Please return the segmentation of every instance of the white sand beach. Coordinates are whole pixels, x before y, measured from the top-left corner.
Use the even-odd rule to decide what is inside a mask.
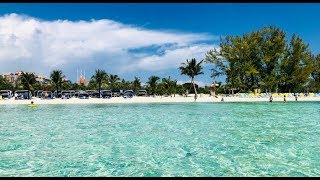
[[[117,103],[163,103],[186,102],[194,102],[194,95],[190,94],[189,93],[189,97],[185,97],[178,95],[174,97],[165,97],[161,96],[151,97],[140,97],[134,96],[133,98],[113,97],[109,99],[101,99],[97,98],[83,99],[74,98],[66,99],[55,99],[45,100],[38,98],[33,97],[31,100],[16,100],[13,98],[0,100],[0,105],[13,104],[30,104],[32,100],[36,104],[94,104]],[[236,97],[238,96],[230,97],[223,97],[225,102],[221,102],[222,96],[213,97],[213,96],[210,97],[209,95],[199,94],[198,98],[196,102],[214,102],[218,103],[233,102],[269,102],[269,97]],[[298,101],[320,101],[320,97],[298,97]],[[283,102],[283,97],[274,97],[273,100],[275,102]],[[286,97],[287,102],[295,101],[295,97]]]

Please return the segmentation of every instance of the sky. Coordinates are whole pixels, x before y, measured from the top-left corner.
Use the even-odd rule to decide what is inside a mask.
[[[144,84],[152,74],[164,78],[176,79],[179,84],[191,81],[188,76],[180,74],[178,67],[188,59],[195,58],[199,61],[203,59],[207,51],[214,48],[219,49],[219,38],[228,35],[240,35],[258,30],[265,26],[274,25],[285,31],[288,40],[294,32],[301,37],[315,55],[320,54],[320,4],[313,3],[167,3],[47,3],[0,3],[0,73],[16,72],[21,70],[34,72],[49,77],[51,70],[61,69],[68,79],[75,83],[77,77],[77,73],[81,68],[85,75],[86,79],[90,79],[96,69],[102,69],[111,74],[116,74],[125,79],[131,81],[137,76]],[[214,80],[224,82],[226,77],[210,78],[212,64],[204,64],[203,75],[196,76],[196,82],[199,86],[210,85]]]

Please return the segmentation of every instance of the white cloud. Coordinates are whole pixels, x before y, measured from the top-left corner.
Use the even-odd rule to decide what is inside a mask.
[[[209,49],[213,49],[215,46],[204,44],[195,44],[190,46],[184,47],[179,47],[175,49],[170,49],[165,51],[164,55],[155,55],[147,56],[136,61],[132,64],[126,67],[126,70],[136,69],[136,68],[147,71],[158,70],[166,69],[174,67],[174,68],[178,68],[181,64],[181,63],[186,61],[186,59],[197,58],[199,61],[204,58],[205,54]]]
[[[46,21],[31,17],[15,14],[9,14],[0,17],[0,63],[3,64],[0,68],[0,72],[7,72],[19,70],[32,71],[45,75],[49,75],[50,71],[54,69],[62,69],[66,71],[71,71],[74,75],[77,67],[98,68],[113,70],[120,73],[130,71],[154,71],[165,69],[176,68],[188,58],[194,58],[202,59],[206,51],[217,46],[203,42],[215,40],[218,38],[207,34],[186,33],[169,31],[149,30],[106,19],[86,21],[72,21],[64,20]],[[159,46],[157,51],[145,53],[133,52],[130,50],[148,47]],[[175,44],[167,48],[166,44]],[[162,52],[160,55],[158,51]]]

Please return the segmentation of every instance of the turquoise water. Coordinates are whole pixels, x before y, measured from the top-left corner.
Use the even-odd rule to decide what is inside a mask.
[[[320,176],[320,102],[303,102],[273,103],[263,102],[245,103],[195,103],[131,104],[71,105],[40,105],[36,108],[31,108],[26,105],[0,105],[0,176]]]

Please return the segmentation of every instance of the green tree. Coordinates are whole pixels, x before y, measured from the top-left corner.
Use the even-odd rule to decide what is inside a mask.
[[[295,34],[291,37],[290,43],[286,48],[286,53],[284,58],[280,66],[280,73],[279,71],[281,81],[280,86],[281,90],[286,92],[297,91],[301,91],[304,87],[304,86],[309,80],[311,73],[314,72],[315,67],[314,64],[314,58],[312,54],[307,45],[303,43],[302,39]]]
[[[131,85],[132,85],[130,81],[126,81],[125,79],[122,79],[120,83],[118,83],[118,88],[123,90],[127,90],[131,89]]]
[[[41,84],[39,81],[35,81],[37,82],[33,85],[33,89],[36,90],[44,90],[44,86],[43,88],[42,82]]]
[[[261,65],[259,69],[260,74],[261,76],[261,80],[260,84],[264,86],[267,91],[271,92],[272,88],[280,82],[283,80],[279,74],[280,62],[282,61],[284,57],[286,44],[287,42],[285,39],[286,33],[280,29],[275,27],[276,26],[270,26],[269,28],[265,27],[260,31],[261,37],[259,45],[260,46],[256,51],[260,51],[260,55]],[[259,61],[259,59],[256,60]]]
[[[175,91],[177,81],[175,80],[176,81],[171,80],[170,76],[167,78],[162,78],[162,82],[164,89],[164,93],[170,95],[172,98],[172,94],[176,92]]]
[[[87,88],[85,84],[84,83],[80,83],[79,88],[81,90],[86,90]]]
[[[197,91],[195,85],[194,80],[197,75],[203,74],[202,69],[201,63],[204,61],[202,59],[198,64],[195,58],[193,58],[189,61],[187,58],[186,63],[182,63],[180,67],[179,68],[181,72],[182,76],[183,74],[189,76],[191,79],[191,83],[192,83],[194,88],[195,94],[194,98],[196,102],[197,96]]]
[[[140,78],[139,78],[135,76],[134,79],[134,81],[132,83],[133,89],[136,94],[137,92],[141,87],[141,83]]]
[[[33,85],[37,82],[36,79],[35,75],[31,73],[27,73],[23,72],[22,73],[19,77],[19,80],[24,89],[31,91],[33,91],[34,90]]]
[[[155,95],[155,91],[158,83],[157,83],[160,78],[161,77],[155,76],[150,76],[147,82],[148,86],[149,85],[151,93],[151,95]]]
[[[71,90],[73,86],[72,82],[69,80],[64,80],[66,81],[62,81],[61,88],[61,89],[66,90]]]
[[[174,98],[177,92],[177,80],[173,80],[175,81],[172,81],[172,84],[174,96]]]
[[[80,87],[78,83],[72,83],[72,89],[75,90],[80,90]]]
[[[264,88],[265,90],[270,92],[278,88],[282,91],[290,91],[293,89],[300,89],[304,86],[308,79],[312,70],[311,64],[312,55],[305,44],[303,44],[302,39],[293,34],[290,45],[288,45],[285,37],[286,33],[280,29],[274,26],[270,26],[241,36],[232,36],[228,35],[225,39],[221,39],[220,47],[219,51],[215,49],[208,51],[206,55],[205,62],[213,64],[212,77],[216,77],[222,75],[226,75],[226,87],[231,88],[236,88],[243,92],[244,91],[251,91],[256,88]]]
[[[54,85],[57,93],[60,91],[58,90],[61,90],[63,79],[64,78],[66,77],[64,76],[62,71],[60,70],[53,70],[50,75],[50,78]]]
[[[314,68],[311,73],[311,77],[309,82],[309,86],[313,92],[320,92],[320,54],[319,54],[314,58],[314,62],[312,63]]]
[[[186,91],[186,88],[182,85],[180,84],[176,86],[176,93],[177,93],[182,96],[183,96]]]
[[[120,81],[120,79],[118,75],[116,75],[110,74],[109,79],[109,81],[110,87],[112,91],[116,89],[114,88],[117,88],[118,81]]]
[[[87,84],[88,89],[92,90],[93,89],[98,89],[98,85],[96,81],[94,80],[96,79],[91,78],[89,81],[88,86]]]
[[[94,72],[96,73],[90,78],[98,85],[98,89],[99,93],[101,93],[101,89],[102,83],[106,82],[108,78],[108,77],[107,73],[103,70],[98,69]]]
[[[0,90],[13,90],[13,85],[5,78],[1,75],[0,76]]]
[[[163,83],[159,83],[159,85],[158,83],[155,89],[155,94],[162,96],[166,93],[164,93],[166,90],[165,91],[165,87]]]

